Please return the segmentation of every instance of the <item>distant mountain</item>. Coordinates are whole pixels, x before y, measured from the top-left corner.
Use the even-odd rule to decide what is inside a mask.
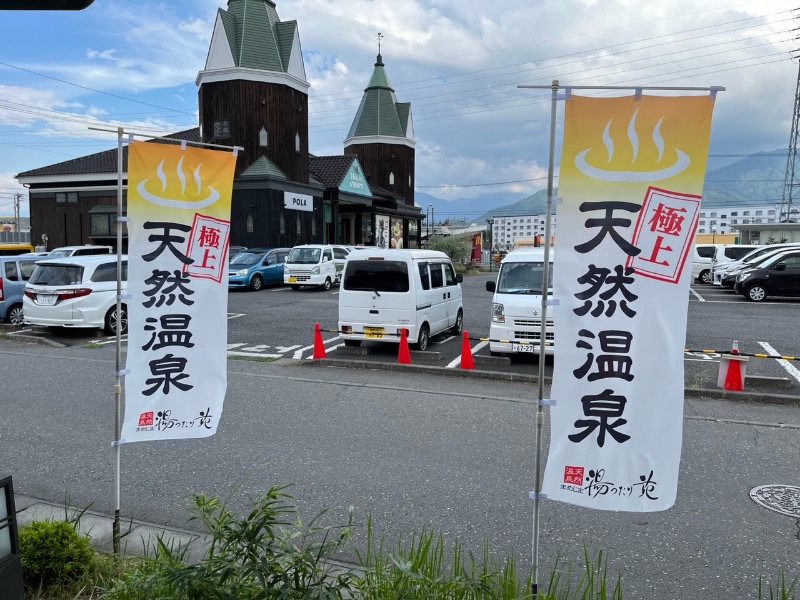
[[[702,205],[706,208],[735,205],[766,205],[773,206],[781,201],[787,157],[787,150],[780,150],[757,153],[724,167],[708,171],[706,175]],[[422,192],[415,192],[416,201],[425,213],[428,205],[433,206],[436,223],[449,219],[454,224],[482,223],[495,216],[506,216],[544,213],[546,206],[546,190],[542,189],[529,196],[515,200],[507,194],[491,194],[472,199],[443,200]]]

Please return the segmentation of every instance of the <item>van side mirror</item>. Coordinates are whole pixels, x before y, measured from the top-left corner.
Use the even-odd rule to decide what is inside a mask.
[[[777,271],[784,271],[786,268],[786,263],[780,263],[776,265],[775,264],[774,270]]]
[[[496,291],[496,282],[494,281],[487,281],[486,284],[486,291],[493,293]]]
[[[463,275],[461,274],[456,274],[456,283],[461,284],[459,283],[463,283]]]

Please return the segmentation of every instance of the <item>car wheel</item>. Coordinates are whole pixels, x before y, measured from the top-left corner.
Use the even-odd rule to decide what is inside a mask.
[[[300,290],[301,286],[299,285],[292,285],[290,286],[292,290],[296,291]]]
[[[22,304],[13,304],[8,311],[6,317],[6,321],[11,324],[17,326],[23,325],[24,321],[23,307]]]
[[[414,345],[415,350],[426,351],[428,346],[429,340],[429,329],[427,325],[422,325],[419,332],[417,341]]]
[[[463,328],[463,310],[459,309],[457,316],[455,325],[449,331],[454,335],[461,335]]]
[[[712,283],[712,274],[710,270],[705,270],[701,272],[699,276],[699,280],[701,283],[708,284]]]
[[[347,339],[344,342],[345,346],[350,347],[359,347],[361,344],[361,340],[357,340]]]
[[[257,291],[261,290],[263,286],[263,277],[259,274],[255,274],[251,282],[250,286],[252,290]]]
[[[321,286],[323,290],[327,291],[331,289],[332,283],[330,278],[326,278],[326,279],[323,285]]]
[[[745,297],[749,300],[753,302],[759,302],[764,301],[767,297],[767,290],[763,285],[759,284],[753,284],[746,289],[745,293]]]
[[[120,314],[118,319],[118,317],[115,305],[106,313],[104,331],[108,335],[116,335],[117,324],[119,323],[121,335],[125,335],[128,330],[128,322],[127,307],[122,305]]]

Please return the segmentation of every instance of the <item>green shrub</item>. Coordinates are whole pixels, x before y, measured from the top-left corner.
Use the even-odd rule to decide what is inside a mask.
[[[470,240],[461,237],[436,234],[429,237],[427,248],[430,250],[435,250],[443,252],[455,263],[462,263],[469,260],[472,246]]]
[[[83,577],[88,571],[93,559],[94,551],[89,545],[88,537],[79,534],[69,522],[44,520],[35,521],[21,528],[19,534],[20,557],[24,580],[29,585],[37,585],[63,582]]]
[[[115,600],[153,600],[165,598],[190,598],[194,600],[233,600],[279,598],[288,600],[307,598],[339,599],[348,597],[350,575],[342,571],[334,572],[328,562],[331,555],[351,538],[350,526],[328,527],[317,525],[322,513],[305,525],[299,517],[289,495],[284,492],[286,485],[273,487],[252,499],[249,512],[244,515],[235,514],[224,501],[199,494],[193,497],[193,520],[200,521],[210,541],[210,548],[201,561],[195,564],[185,564],[187,548],[170,548],[158,537],[152,558],[108,588],[103,597]]]

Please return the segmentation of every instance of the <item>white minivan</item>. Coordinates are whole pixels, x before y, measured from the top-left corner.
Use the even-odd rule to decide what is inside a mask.
[[[402,329],[407,330],[408,340],[418,350],[426,351],[431,336],[448,330],[456,336],[463,330],[462,276],[456,274],[449,257],[441,251],[365,248],[351,253],[347,258],[339,293],[339,313],[338,326],[346,346],[359,346],[363,340],[381,341],[399,343]]]
[[[346,247],[335,245],[308,244],[293,247],[288,254],[284,267],[284,283],[290,285],[292,290],[298,290],[303,286],[311,286],[320,287],[325,290],[329,290],[332,285],[339,282],[344,263],[349,251]]]
[[[486,282],[486,290],[493,293],[490,332],[490,350],[492,354],[540,353],[542,300],[542,287],[544,268],[544,247],[514,249],[503,258],[497,280]],[[552,355],[554,351],[554,321],[551,308],[547,313],[545,335],[545,355]],[[548,287],[547,294],[552,296],[553,268],[553,250],[551,247],[549,255]]]

